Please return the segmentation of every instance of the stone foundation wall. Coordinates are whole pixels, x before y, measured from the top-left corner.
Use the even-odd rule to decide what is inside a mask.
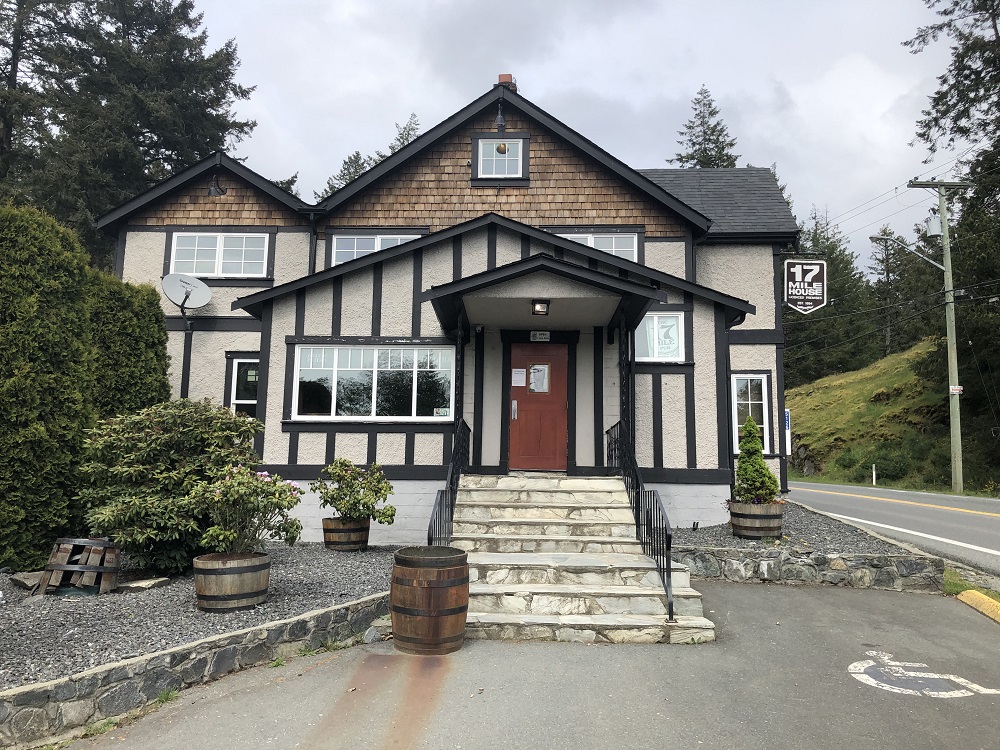
[[[722,578],[736,582],[826,583],[834,585],[902,591],[919,591],[936,592],[942,590],[943,576],[945,565],[941,558],[918,555],[886,555],[802,553],[781,549],[763,551],[744,549],[714,548],[681,548],[672,550],[672,560],[688,566],[692,576],[707,578]]]
[[[374,620],[388,613],[388,593],[382,593],[331,608],[309,612],[294,618],[268,623],[258,627],[212,637],[163,651],[94,668],[65,678],[0,692],[0,747],[28,745],[50,738],[79,734],[86,725],[123,714],[155,702],[162,691],[182,688],[213,680],[235,671],[269,663],[276,658],[293,656],[303,647],[318,648],[325,643],[346,641],[366,630]]]

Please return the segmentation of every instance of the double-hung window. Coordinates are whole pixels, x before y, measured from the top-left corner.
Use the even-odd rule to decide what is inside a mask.
[[[171,258],[171,272],[188,274],[200,277],[265,277],[267,268],[268,234],[198,233],[178,232],[173,235]]]
[[[333,265],[344,263],[387,248],[394,247],[418,238],[419,235],[336,235],[333,239]]]
[[[648,313],[635,332],[635,356],[638,361],[685,362],[685,352],[683,332],[683,313],[678,312]]]
[[[561,233],[557,236],[579,242],[618,257],[637,262],[637,234],[601,233]]]
[[[384,421],[394,420],[447,421],[453,416],[454,350],[450,348],[390,346],[317,346],[299,345],[296,352],[296,380],[295,417],[305,419],[342,419]]]
[[[738,452],[739,441],[742,428],[749,415],[758,426],[764,452],[769,453],[771,443],[769,416],[768,376],[764,374],[734,374],[732,378],[733,410],[733,429],[734,451]]]

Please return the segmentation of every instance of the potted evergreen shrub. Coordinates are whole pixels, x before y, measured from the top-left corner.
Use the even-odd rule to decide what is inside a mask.
[[[319,479],[310,484],[310,490],[318,494],[321,507],[332,509],[338,516],[323,518],[324,542],[327,548],[345,551],[362,551],[367,549],[371,519],[388,526],[394,522],[396,508],[385,503],[393,488],[377,463],[366,469],[355,465],[345,458],[338,458],[323,470]]]
[[[741,430],[733,496],[729,504],[733,533],[735,537],[753,539],[777,538],[781,536],[784,501],[779,498],[779,482],[764,461],[758,425],[749,415]]]
[[[198,608],[209,612],[227,612],[251,608],[268,600],[270,557],[264,549],[266,539],[277,538],[292,546],[301,534],[301,522],[290,516],[289,511],[301,501],[301,490],[296,484],[283,481],[280,477],[242,465],[228,468],[212,481],[202,482],[195,486],[190,495],[191,502],[208,518],[208,525],[200,541],[202,547],[215,551],[194,558],[195,588]]]

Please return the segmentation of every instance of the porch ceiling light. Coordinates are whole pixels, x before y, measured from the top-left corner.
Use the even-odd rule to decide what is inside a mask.
[[[546,299],[536,299],[531,301],[531,307],[532,315],[539,315],[544,316],[549,314],[549,309],[550,301]]]

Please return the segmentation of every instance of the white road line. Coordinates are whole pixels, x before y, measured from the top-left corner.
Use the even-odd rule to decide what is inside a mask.
[[[830,513],[832,517],[845,520],[856,523],[877,527],[948,544],[992,555],[1000,556],[1000,550],[995,550],[932,535],[902,528],[837,514]]]

